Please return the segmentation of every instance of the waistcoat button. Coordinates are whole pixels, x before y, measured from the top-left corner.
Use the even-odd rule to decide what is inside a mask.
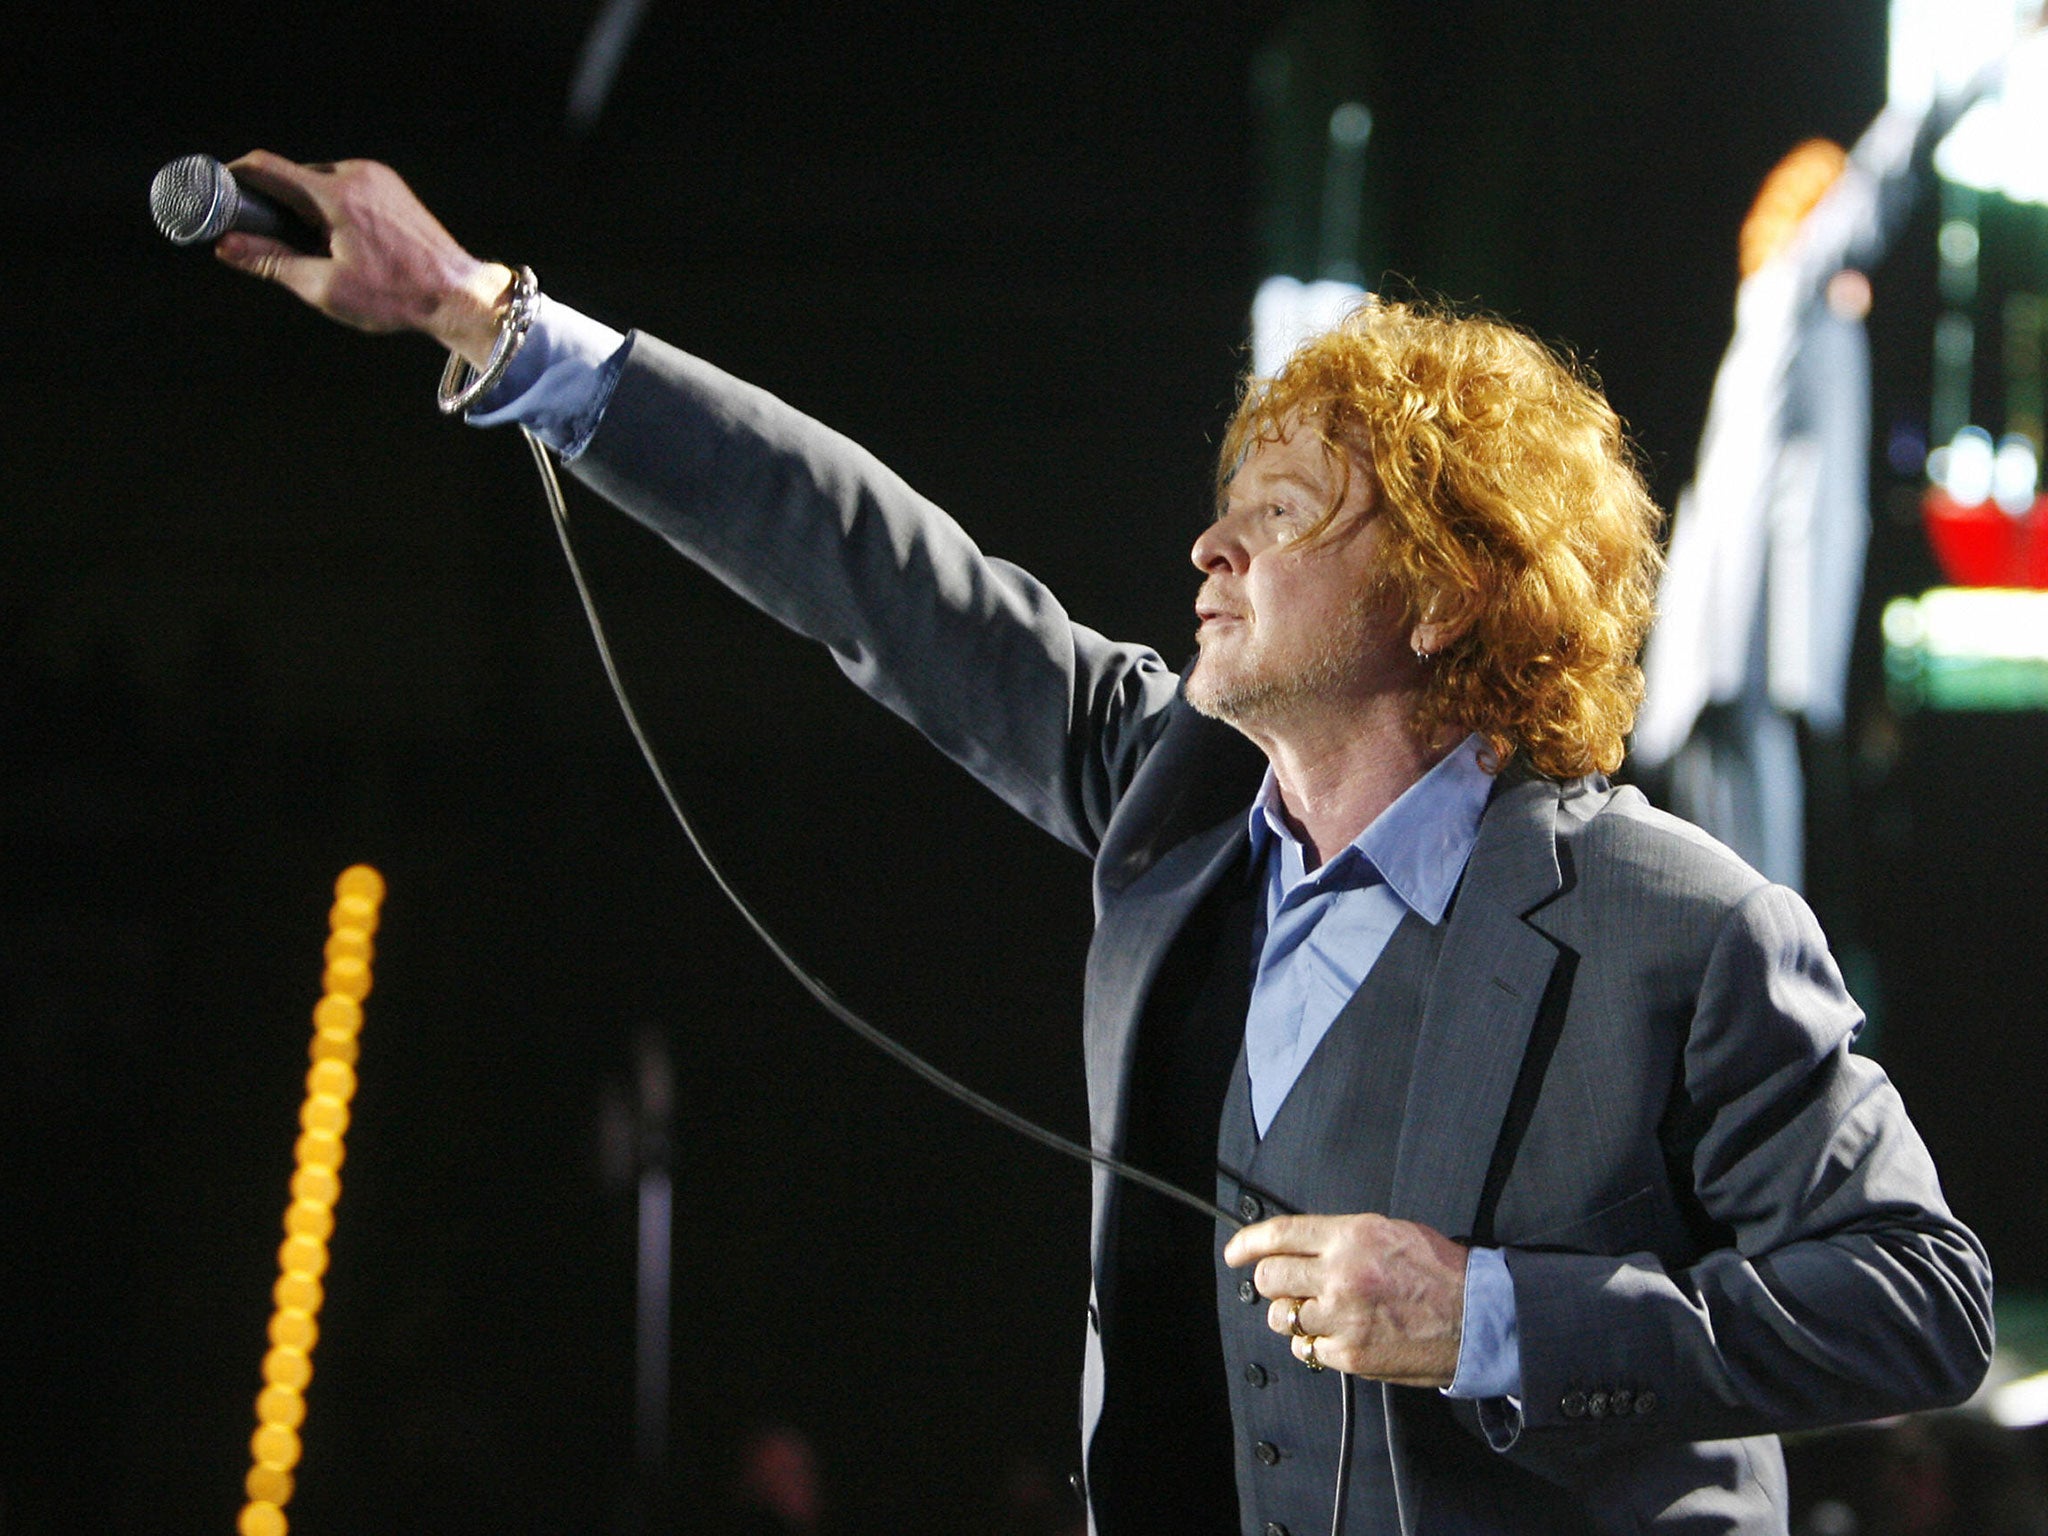
[[[1262,1213],[1262,1207],[1258,1199],[1248,1192],[1240,1194],[1238,1205],[1239,1214],[1248,1222],[1258,1220]]]
[[[1255,1444],[1254,1453],[1257,1459],[1263,1464],[1270,1467],[1276,1465],[1281,1460],[1281,1450],[1271,1442],[1262,1440]]]
[[[1644,1390],[1635,1394],[1634,1413],[1639,1416],[1649,1415],[1656,1410],[1659,1400],[1657,1394],[1650,1390]]]
[[[1582,1391],[1575,1390],[1565,1394],[1559,1405],[1560,1411],[1567,1419],[1578,1419],[1584,1417],[1587,1411],[1587,1395]]]
[[[1250,1303],[1257,1299],[1257,1290],[1252,1280],[1248,1278],[1239,1281],[1237,1287],[1237,1296],[1241,1302]]]
[[[1262,1388],[1268,1383],[1268,1373],[1262,1365],[1255,1362],[1246,1364],[1243,1373],[1243,1379],[1254,1388]]]
[[[1609,1396],[1605,1391],[1595,1390],[1587,1395],[1586,1404],[1587,1416],[1596,1420],[1606,1417],[1610,1403]]]
[[[1626,1416],[1631,1413],[1633,1406],[1633,1394],[1628,1388],[1619,1388],[1610,1393],[1610,1407],[1613,1414],[1618,1417]]]

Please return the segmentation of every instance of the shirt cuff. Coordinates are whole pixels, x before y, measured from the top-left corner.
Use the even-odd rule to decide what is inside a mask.
[[[622,368],[628,340],[621,333],[541,294],[533,325],[503,379],[467,416],[472,425],[487,427],[510,424],[522,425],[566,460],[576,458],[596,430]]]
[[[1490,1445],[1499,1452],[1507,1449],[1518,1439],[1521,1426],[1521,1379],[1518,1326],[1512,1278],[1502,1249],[1475,1246],[1468,1254],[1459,1358],[1451,1385],[1443,1390],[1445,1396],[1477,1402],[1483,1431]]]
[[[1470,1250],[1466,1270],[1461,1343],[1456,1371],[1445,1395],[1466,1400],[1520,1395],[1521,1383],[1518,1330],[1512,1279],[1500,1248],[1477,1247]]]

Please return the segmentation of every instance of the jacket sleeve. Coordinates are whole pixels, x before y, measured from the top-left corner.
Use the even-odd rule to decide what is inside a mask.
[[[1667,1124],[1666,1147],[1721,1245],[1681,1268],[1643,1252],[1615,1257],[1509,1249],[1523,1366],[1523,1431],[1509,1453],[1555,1475],[1634,1442],[1712,1439],[1812,1427],[1958,1403],[1982,1381],[1992,1349],[1991,1273],[1981,1244],[1947,1209],[1928,1153],[1881,1069],[1848,1049],[1861,1019],[1806,905],[1783,887],[1759,886],[1727,910],[1702,977]]]
[[[1177,680],[1153,651],[1112,641],[1070,619],[1050,592],[1024,570],[983,554],[954,521],[860,447],[762,391],[643,334],[635,333],[601,425],[571,468],[577,476],[759,608],[797,632],[824,644],[844,673],[1032,821],[1082,852],[1094,854],[1110,813],[1164,722]]]

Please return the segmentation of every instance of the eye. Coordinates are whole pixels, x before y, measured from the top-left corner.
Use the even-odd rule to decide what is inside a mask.
[[[1283,542],[1290,541],[1300,533],[1304,525],[1303,515],[1297,506],[1287,503],[1274,503],[1267,510],[1265,519],[1275,538]]]

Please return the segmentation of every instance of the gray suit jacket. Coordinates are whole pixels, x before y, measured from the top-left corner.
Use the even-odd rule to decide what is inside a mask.
[[[1426,998],[1388,1213],[1506,1249],[1516,1291],[1524,1390],[1521,1428],[1510,1438],[1492,1404],[1493,1457],[1574,1495],[1590,1529],[1783,1530],[1784,1479],[1772,1432],[1959,1401],[1979,1382],[1991,1351],[1990,1276],[1980,1245],[1945,1209],[1930,1161],[1885,1076],[1847,1048],[1860,1019],[1808,909],[1696,831],[1652,809],[1633,790],[1508,775],[1495,794],[1451,913]],[[761,608],[827,647],[845,672],[1034,822],[1095,859],[1097,926],[1085,986],[1085,1050],[1093,1136],[1118,1149],[1136,1024],[1168,943],[1205,891],[1236,859],[1262,761],[1240,737],[1193,714],[1157,655],[1078,626],[1028,573],[982,554],[955,523],[861,449],[756,389],[641,335],[576,474]],[[1462,1529],[1451,1495],[1432,1502],[1429,1466],[1419,1464],[1413,1524]],[[1093,1217],[1097,1279],[1116,1185],[1098,1173]],[[1084,1428],[1101,1401],[1101,1352],[1091,1330],[1084,1379]],[[1403,1408],[1459,1415],[1476,1454],[1487,1432],[1476,1409]]]

